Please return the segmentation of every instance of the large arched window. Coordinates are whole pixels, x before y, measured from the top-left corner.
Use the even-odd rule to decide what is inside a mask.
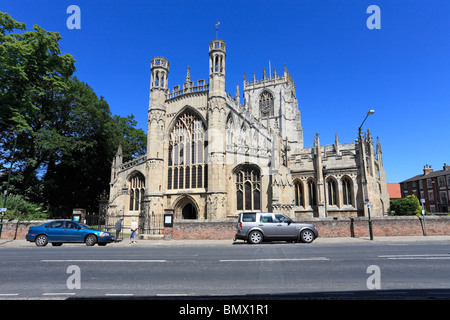
[[[351,180],[347,177],[344,177],[342,180],[342,186],[343,200],[343,204],[346,205],[353,205],[352,196],[352,184]]]
[[[235,173],[236,181],[236,194],[237,210],[261,210],[261,178],[259,169],[252,167],[243,167]]]
[[[206,187],[207,172],[205,155],[204,128],[203,124],[200,118],[190,111],[187,111],[178,118],[170,135],[170,139],[168,151],[168,180],[167,185],[168,189],[183,189],[202,188]]]
[[[145,179],[143,175],[139,173],[137,173],[132,176],[131,177],[129,181],[129,194],[130,198],[129,205],[129,210],[132,211],[138,211],[143,208],[141,208],[141,204],[144,199],[145,193]]]
[[[294,195],[295,205],[298,206],[304,206],[304,196],[303,185],[301,181],[297,180],[296,180],[294,184]]]
[[[262,118],[273,116],[274,112],[274,99],[272,94],[268,91],[263,91],[260,97],[259,102],[260,113]]]

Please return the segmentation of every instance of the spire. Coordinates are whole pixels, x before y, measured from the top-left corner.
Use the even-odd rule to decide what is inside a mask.
[[[236,102],[237,102],[239,106],[240,102],[240,93],[239,88],[239,84],[237,81],[236,90],[236,94],[235,99],[236,97]]]
[[[264,67],[263,72],[263,79],[266,79],[266,71]]]
[[[186,83],[189,83],[191,81],[190,72],[190,67],[188,66],[187,70],[186,79]]]

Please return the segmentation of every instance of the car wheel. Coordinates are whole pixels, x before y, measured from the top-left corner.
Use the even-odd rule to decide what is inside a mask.
[[[94,246],[97,241],[97,239],[95,235],[89,234],[91,235],[89,235],[85,238],[85,242],[87,246]]]
[[[314,233],[310,230],[306,229],[307,230],[303,230],[300,234],[300,240],[305,243],[312,243],[315,238],[315,237]]]
[[[248,237],[248,242],[252,244],[258,244],[262,242],[263,240],[263,236],[261,232],[257,231],[251,231]]]
[[[36,245],[40,247],[46,246],[48,244],[48,240],[47,236],[43,235],[38,235],[35,240]]]

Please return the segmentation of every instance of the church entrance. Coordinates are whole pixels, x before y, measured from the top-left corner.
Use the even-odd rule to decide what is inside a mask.
[[[197,219],[197,212],[194,206],[190,203],[189,203],[185,205],[182,210],[182,215],[183,219]]]

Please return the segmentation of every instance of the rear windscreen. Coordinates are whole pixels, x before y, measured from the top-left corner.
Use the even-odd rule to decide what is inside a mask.
[[[256,214],[254,213],[243,213],[242,216],[242,222],[255,222],[256,220]]]

